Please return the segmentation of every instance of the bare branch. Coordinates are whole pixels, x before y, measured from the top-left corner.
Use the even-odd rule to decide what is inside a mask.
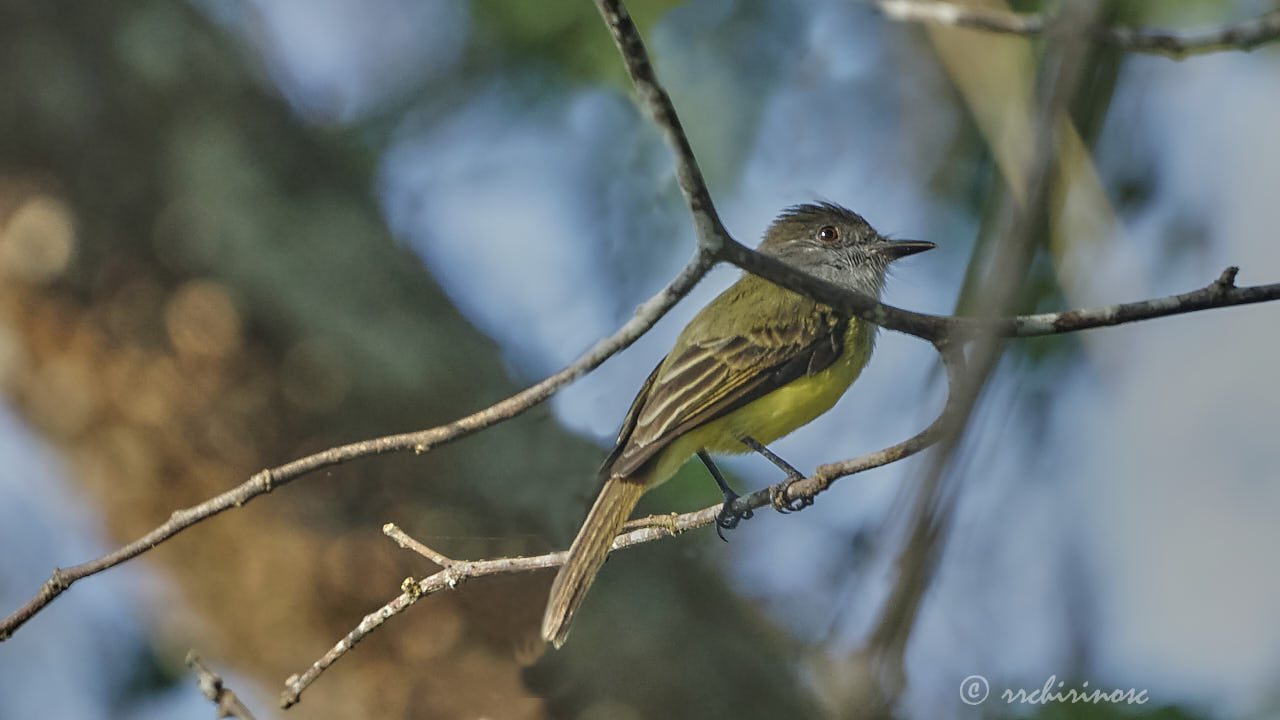
[[[336,447],[295,460],[278,467],[261,471],[239,486],[195,506],[175,511],[166,522],[140,538],[100,558],[65,569],[57,568],[31,599],[0,622],[1,642],[79,579],[104,571],[149,550],[187,528],[226,510],[236,507],[308,473],[359,458],[393,452],[425,452],[517,416],[533,406],[544,401],[560,388],[595,368],[614,354],[627,347],[651,327],[697,284],[714,263],[709,253],[700,250],[686,267],[664,289],[637,308],[633,316],[614,334],[601,340],[565,369],[516,394],[485,409],[448,424],[421,431],[382,437]]]
[[[735,242],[726,246],[722,255],[726,261],[787,288],[824,303],[839,311],[890,329],[931,341],[967,342],[984,335],[1008,338],[1035,337],[1117,325],[1215,308],[1280,300],[1280,283],[1236,288],[1233,281],[1238,268],[1228,268],[1219,279],[1204,288],[1186,293],[1159,298],[1092,308],[1001,318],[941,316],[909,311],[879,302],[868,296],[853,292],[799,271],[771,257],[763,255]]]
[[[467,579],[498,574],[529,572],[559,566],[565,561],[567,550],[538,556],[501,558],[473,561],[461,561],[450,559],[429,548],[389,523],[383,530],[401,546],[418,552],[437,564],[441,564],[437,558],[446,561],[445,568],[421,580],[407,578],[401,585],[402,593],[379,609],[365,616],[360,623],[303,673],[291,676],[285,682],[286,688],[281,697],[281,707],[288,708],[299,701],[302,692],[330,666],[349,651],[367,635],[393,617],[403,612],[423,597],[443,590],[455,588]],[[641,527],[624,532],[615,539],[611,549],[617,550],[675,535],[713,522],[718,506],[682,515],[663,516]]]
[[[630,77],[650,116],[663,132],[667,142],[675,154],[677,179],[692,216],[699,248],[717,255],[724,244],[733,242],[718,216],[699,166],[678,116],[668,94],[658,81],[640,35],[621,0],[596,0],[596,4],[622,57]]]
[[[219,718],[235,718],[239,720],[254,720],[254,716],[232,690],[225,685],[221,677],[206,667],[193,649],[186,657],[186,665],[194,671],[197,677],[198,687],[204,696],[216,705]]]
[[[1101,28],[1099,32],[1104,39],[1117,46],[1129,51],[1162,54],[1176,58],[1225,50],[1249,50],[1280,38],[1280,10],[1274,10],[1252,19],[1235,24],[1189,30],[1180,32],[1118,26]]]
[[[1272,301],[1280,298],[1280,283],[1239,288],[1233,282],[1240,268],[1233,266],[1225,269],[1218,279],[1204,288],[1187,293],[1144,301],[1107,306],[1098,308],[1020,316],[1007,323],[1001,323],[1000,334],[1009,337],[1030,337],[1073,332],[1084,329],[1110,326],[1215,308]]]
[[[1280,11],[1272,11],[1239,23],[1181,31],[1121,26],[1099,26],[1093,32],[1103,40],[1125,51],[1168,55],[1176,58],[1225,50],[1249,50],[1280,38]],[[1025,14],[959,5],[955,3],[930,0],[875,0],[876,7],[890,19],[909,22],[928,22],[947,26],[969,28],[993,33],[1034,36],[1052,33],[1059,25],[1057,16],[1040,13]]]
[[[416,553],[445,569],[449,568],[457,564],[456,561],[428,547],[410,536],[393,523],[386,523],[382,529],[384,534],[395,541],[400,547]]]

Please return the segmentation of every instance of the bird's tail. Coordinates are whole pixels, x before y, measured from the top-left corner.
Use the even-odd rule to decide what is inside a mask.
[[[567,560],[560,570],[552,586],[542,625],[542,637],[558,648],[564,643],[574,614],[607,556],[616,535],[629,516],[645,490],[644,484],[623,478],[610,478],[606,482],[569,550]]]

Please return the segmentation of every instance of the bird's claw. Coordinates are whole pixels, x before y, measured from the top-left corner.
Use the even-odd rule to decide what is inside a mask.
[[[771,495],[771,504],[779,513],[787,514],[801,510],[814,504],[812,496],[803,496],[787,501],[787,492],[793,484],[802,478],[793,478],[776,487]]]
[[[750,509],[739,511],[734,510],[732,505],[738,498],[737,494],[730,496],[726,496],[725,501],[716,517],[715,525],[718,537],[723,541],[728,542],[723,531],[735,529],[741,520],[753,517],[754,512]]]

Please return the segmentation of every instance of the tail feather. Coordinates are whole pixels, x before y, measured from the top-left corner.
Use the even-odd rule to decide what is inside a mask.
[[[616,535],[631,513],[646,488],[642,483],[619,478],[610,478],[605,484],[570,548],[567,560],[560,570],[552,586],[542,626],[542,637],[557,648],[564,644],[574,614],[606,558]]]

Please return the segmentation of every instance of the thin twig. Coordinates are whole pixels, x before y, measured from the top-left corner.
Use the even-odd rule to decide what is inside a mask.
[[[1100,26],[1093,29],[1095,36],[1125,51],[1168,55],[1176,58],[1224,50],[1249,50],[1280,38],[1280,11],[1272,11],[1238,23],[1180,31],[1124,26]],[[1060,25],[1058,16],[1041,13],[1018,13],[930,0],[876,0],[874,4],[888,18],[907,22],[926,22],[955,27],[969,28],[994,33],[1024,36],[1037,36],[1053,32]]]
[[[186,665],[195,672],[199,689],[205,697],[216,705],[219,718],[235,718],[239,720],[254,720],[254,716],[232,690],[226,686],[222,678],[205,666],[195,651],[191,650],[186,657]]]
[[[425,557],[442,568],[447,569],[457,564],[456,561],[428,547],[410,536],[393,523],[386,523],[382,529],[384,534],[395,541],[400,547],[414,552]]]
[[[1167,55],[1176,58],[1225,50],[1240,50],[1247,51],[1280,38],[1280,10],[1274,10],[1251,19],[1235,24],[1180,31],[1174,31],[1116,26],[1099,28],[1100,35],[1110,43],[1129,51]]]
[[[402,585],[402,593],[379,609],[365,616],[360,623],[304,672],[289,677],[280,701],[281,707],[287,708],[297,703],[303,691],[309,686],[330,666],[349,651],[367,635],[393,617],[405,611],[421,598],[446,589],[453,589],[466,580],[490,575],[536,571],[561,565],[567,556],[567,550],[536,556],[510,557],[473,561],[450,560],[447,567],[421,580],[407,579]],[[613,541],[612,550],[622,549],[685,532],[712,523],[720,505],[711,508],[675,516],[662,516],[642,527],[622,533]],[[414,549],[427,546],[404,535],[410,542],[405,546]],[[440,554],[428,549],[427,557]]]

